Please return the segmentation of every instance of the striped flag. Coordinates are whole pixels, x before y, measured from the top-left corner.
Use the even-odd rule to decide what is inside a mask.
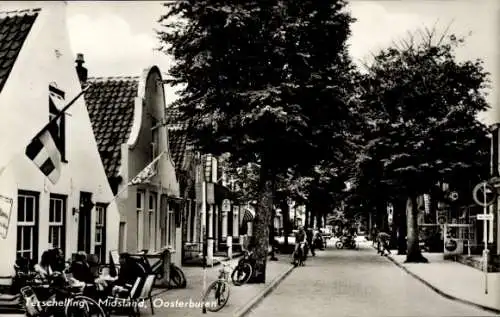
[[[152,177],[156,175],[156,165],[157,161],[161,158],[164,153],[166,153],[167,152],[163,151],[151,162],[132,179],[128,184],[128,186],[137,185],[145,183],[149,181]]]
[[[54,129],[50,129],[50,125],[47,125],[38,136],[34,138],[26,148],[25,154],[30,158],[46,177],[54,184],[56,184],[60,177],[61,165],[61,155],[54,140],[58,138],[54,134]]]
[[[52,84],[49,87],[49,111],[53,106],[57,109],[46,126],[33,138],[30,144],[26,147],[25,152],[26,156],[31,159],[34,163],[53,184],[56,184],[60,177],[61,171],[61,154],[57,144],[60,136],[58,123],[63,115],[91,86],[90,84],[76,96],[66,105],[62,108],[57,108],[64,100],[64,93]]]

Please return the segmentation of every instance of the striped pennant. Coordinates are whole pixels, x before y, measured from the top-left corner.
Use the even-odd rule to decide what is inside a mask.
[[[56,184],[60,177],[61,165],[61,155],[55,142],[54,131],[50,126],[46,126],[37,138],[36,136],[27,147],[25,153],[51,182],[51,183]]]

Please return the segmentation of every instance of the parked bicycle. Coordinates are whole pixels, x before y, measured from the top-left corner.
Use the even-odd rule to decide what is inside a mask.
[[[211,312],[216,312],[222,309],[227,303],[230,295],[229,272],[227,268],[231,266],[227,263],[223,263],[221,269],[219,269],[219,275],[218,279],[210,284],[206,290],[204,294],[202,299],[203,303],[205,309]]]
[[[141,260],[147,270],[151,272],[156,275],[156,279],[160,281],[164,279],[165,271],[164,267],[165,265],[165,253],[170,251],[168,249],[162,250],[160,254],[156,258],[148,257],[149,252],[147,249],[143,249],[139,255],[141,256]],[[167,288],[185,288],[187,285],[187,281],[185,277],[184,272],[177,266],[173,263],[170,263],[169,285],[168,283]],[[155,260],[152,264],[150,261],[150,259]]]
[[[239,286],[247,283],[250,279],[254,271],[255,265],[255,260],[252,256],[254,252],[245,251],[244,256],[239,260],[237,265],[234,269],[231,275],[232,280],[234,285]]]

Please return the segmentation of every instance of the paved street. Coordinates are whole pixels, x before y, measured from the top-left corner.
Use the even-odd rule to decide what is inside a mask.
[[[387,259],[377,255],[369,243],[365,241],[359,250],[338,250],[331,246],[325,251],[319,251],[317,257],[308,259],[306,267],[296,268],[277,288],[254,309],[250,316],[321,316],[325,315],[338,316],[495,316],[495,315],[454,301],[443,298],[403,271]]]

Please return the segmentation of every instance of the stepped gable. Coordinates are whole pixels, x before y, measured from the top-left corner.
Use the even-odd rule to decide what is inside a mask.
[[[138,95],[139,77],[100,77],[98,78],[89,78],[86,85],[91,84],[91,87],[85,93],[85,99],[91,121],[99,152],[108,178],[118,177],[121,161],[121,145],[127,143],[130,135],[133,123],[135,99]]]
[[[27,10],[9,11],[0,12],[0,92],[1,92],[12,70],[25,41],[28,37],[30,31],[41,9],[31,9]]]

